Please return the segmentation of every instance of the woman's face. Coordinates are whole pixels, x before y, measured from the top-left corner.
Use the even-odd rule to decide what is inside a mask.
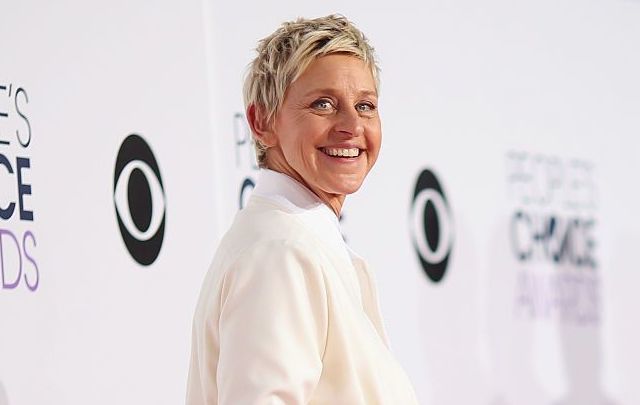
[[[289,174],[307,186],[338,212],[346,195],[355,192],[360,186],[377,159],[381,142],[381,124],[377,109],[378,103],[375,81],[369,68],[361,59],[344,54],[333,54],[317,58],[288,89],[282,106],[275,119],[273,130],[274,143],[267,153],[267,167]],[[340,199],[338,210],[330,200]]]

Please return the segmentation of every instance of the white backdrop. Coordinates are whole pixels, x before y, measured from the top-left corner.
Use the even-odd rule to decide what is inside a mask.
[[[202,4],[194,1],[177,3],[117,1],[106,3],[71,1],[55,2],[2,2],[4,24],[0,24],[0,85],[12,85],[12,96],[0,90],[0,112],[10,113],[0,120],[0,139],[12,142],[0,150],[14,165],[16,157],[28,157],[32,167],[24,171],[33,193],[25,198],[25,205],[33,210],[34,221],[22,221],[17,214],[0,222],[0,227],[21,236],[25,230],[32,230],[38,246],[25,242],[39,269],[39,286],[32,293],[22,281],[15,289],[0,288],[0,404],[174,404],[183,402],[189,351],[191,318],[202,276],[211,259],[216,235],[211,140],[208,116]],[[114,202],[114,169],[120,144],[132,132],[144,137],[154,154],[163,180],[164,198],[155,194],[153,204],[166,204],[166,224],[162,250],[152,266],[141,266],[129,255],[119,231]],[[12,239],[2,236],[6,283],[14,280],[20,268]],[[0,166],[0,208],[17,199],[16,177]],[[16,128],[26,137],[28,128],[14,107],[16,87],[25,88],[29,103],[18,95],[18,104],[32,127],[31,145],[23,149],[16,140]],[[24,260],[24,276],[36,278],[31,262]]]
[[[326,2],[313,5],[288,0],[261,4],[237,2],[112,2],[107,8],[70,0],[53,6],[29,1],[3,6],[7,13],[0,28],[0,114],[0,152],[15,170],[10,174],[0,157],[0,210],[16,202],[12,216],[0,219],[3,275],[0,293],[0,404],[172,404],[184,402],[191,319],[200,284],[219,238],[228,226],[256,174],[241,99],[242,78],[256,43],[286,19],[339,12],[349,17],[369,36],[378,53],[382,70],[383,149],[377,166],[359,192],[347,200],[342,221],[345,238],[377,270],[381,303],[394,352],[410,375],[422,404],[635,404],[639,402],[640,334],[635,287],[640,280],[636,247],[640,241],[640,195],[633,175],[640,173],[640,2],[634,0],[474,1],[377,4]],[[118,223],[114,187],[115,161],[124,138],[138,133],[154,152],[164,193],[152,195],[152,207],[164,206],[164,239],[157,259],[148,266],[138,264],[126,248]],[[20,217],[17,160],[30,166],[21,170],[23,210],[33,211],[33,220]],[[436,178],[416,189],[418,177],[425,169]],[[437,251],[449,256],[446,263],[433,263]],[[445,270],[441,281],[431,281],[434,269]]]

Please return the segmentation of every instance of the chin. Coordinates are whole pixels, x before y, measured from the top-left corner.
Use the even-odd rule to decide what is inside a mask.
[[[364,178],[359,179],[353,179],[345,180],[341,182],[336,184],[332,184],[331,190],[333,190],[333,194],[343,195],[347,195],[352,194],[359,190],[362,184],[363,184]]]

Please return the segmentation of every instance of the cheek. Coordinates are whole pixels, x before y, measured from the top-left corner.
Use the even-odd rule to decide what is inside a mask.
[[[311,158],[318,147],[327,141],[330,129],[330,125],[328,125],[320,119],[313,120],[312,118],[303,123],[300,124],[299,128],[303,128],[305,129],[297,132],[297,137],[294,141],[297,149],[301,152],[307,155],[306,158]]]
[[[309,127],[300,127],[307,130],[296,132],[295,135],[287,139],[287,143],[283,147],[286,156],[290,163],[299,166],[313,166],[317,156],[315,155],[316,149],[315,139],[312,133],[308,131]]]
[[[285,133],[281,134],[279,141],[284,154],[289,159],[299,159],[304,143],[304,132],[296,129],[294,130],[290,130]]]
[[[368,140],[368,147],[372,153],[372,156],[374,159],[377,158],[379,151],[381,147],[382,135],[380,127],[373,127],[369,133]]]

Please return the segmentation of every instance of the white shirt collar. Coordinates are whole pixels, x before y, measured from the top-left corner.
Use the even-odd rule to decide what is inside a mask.
[[[289,211],[296,213],[301,213],[307,211],[312,211],[328,219],[340,230],[339,221],[332,209],[327,205],[315,194],[306,187],[288,175],[268,169],[260,169],[257,184],[252,194],[258,196],[271,200]]]
[[[346,258],[361,258],[344,242],[339,221],[333,210],[316,195],[302,184],[285,174],[268,169],[260,169],[256,186],[253,191],[252,195],[267,199],[288,211],[302,215],[312,228],[316,230],[323,239],[347,255]]]

